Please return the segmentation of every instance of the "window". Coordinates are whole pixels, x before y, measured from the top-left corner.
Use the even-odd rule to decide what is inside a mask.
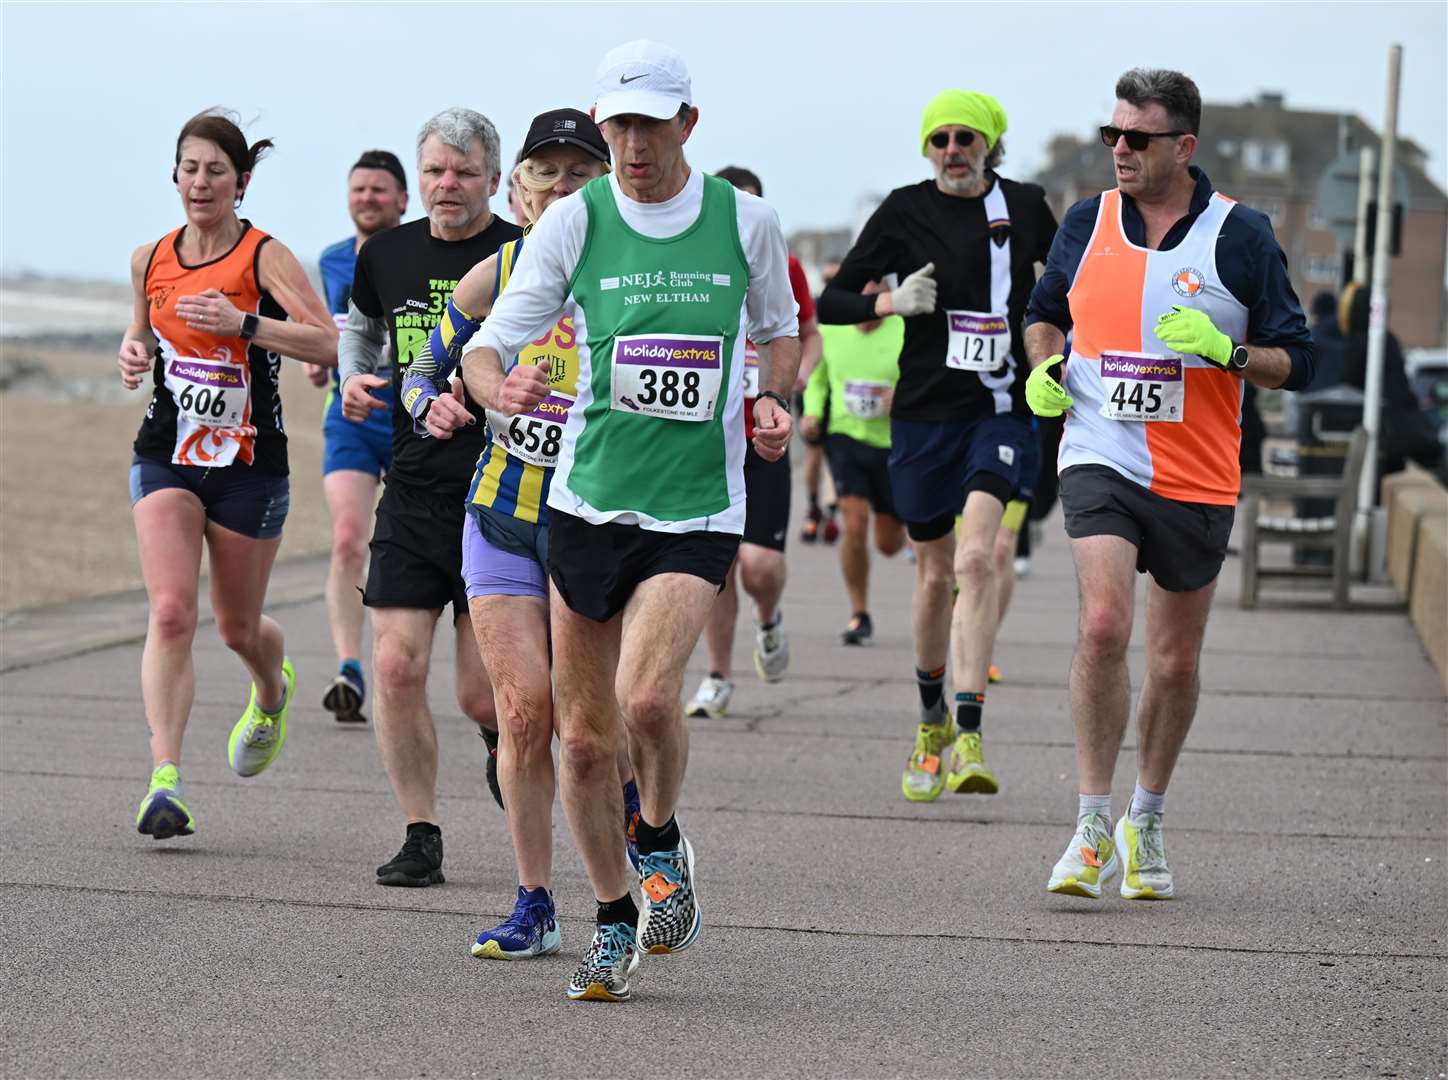
[[[1336,284],[1339,280],[1341,272],[1341,262],[1335,256],[1309,256],[1305,262],[1304,276],[1307,280],[1315,283]]]
[[[1290,163],[1290,153],[1288,144],[1282,139],[1248,139],[1242,143],[1242,157],[1244,168],[1252,172],[1275,175],[1286,174]]]

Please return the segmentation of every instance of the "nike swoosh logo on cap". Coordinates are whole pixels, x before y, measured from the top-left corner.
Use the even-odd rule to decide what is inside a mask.
[[[647,73],[631,76],[621,76],[619,81],[621,85],[630,83],[631,82],[644,77]]]

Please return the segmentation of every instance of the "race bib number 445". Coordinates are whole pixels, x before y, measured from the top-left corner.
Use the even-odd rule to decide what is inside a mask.
[[[616,337],[612,361],[612,409],[680,421],[698,422],[712,420],[722,384],[723,337],[714,336],[679,335],[632,335]]]
[[[1130,352],[1104,352],[1100,359],[1100,374],[1106,398],[1100,410],[1102,416],[1113,420],[1135,422],[1182,422],[1184,414],[1185,386],[1182,357]]]

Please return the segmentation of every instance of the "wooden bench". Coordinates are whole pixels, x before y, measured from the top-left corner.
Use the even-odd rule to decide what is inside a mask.
[[[1349,581],[1353,525],[1358,503],[1358,490],[1367,449],[1367,433],[1359,427],[1351,437],[1341,477],[1301,477],[1251,476],[1244,479],[1243,515],[1245,527],[1241,558],[1242,576],[1239,603],[1242,608],[1256,608],[1262,578],[1331,579],[1334,607],[1347,607],[1349,600]],[[1295,547],[1329,551],[1332,555],[1330,567],[1310,565],[1266,568],[1261,565],[1261,545],[1268,543],[1286,543]],[[1332,516],[1313,518],[1264,514],[1263,501],[1316,497],[1336,500]]]

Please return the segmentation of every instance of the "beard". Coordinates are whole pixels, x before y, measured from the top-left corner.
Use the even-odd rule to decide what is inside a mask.
[[[947,159],[944,164],[949,165],[964,164],[968,170],[964,175],[952,176],[942,169],[939,178],[939,185],[947,191],[959,194],[968,192],[979,186],[983,180],[985,169],[983,159],[978,158],[973,161],[964,161]]]

